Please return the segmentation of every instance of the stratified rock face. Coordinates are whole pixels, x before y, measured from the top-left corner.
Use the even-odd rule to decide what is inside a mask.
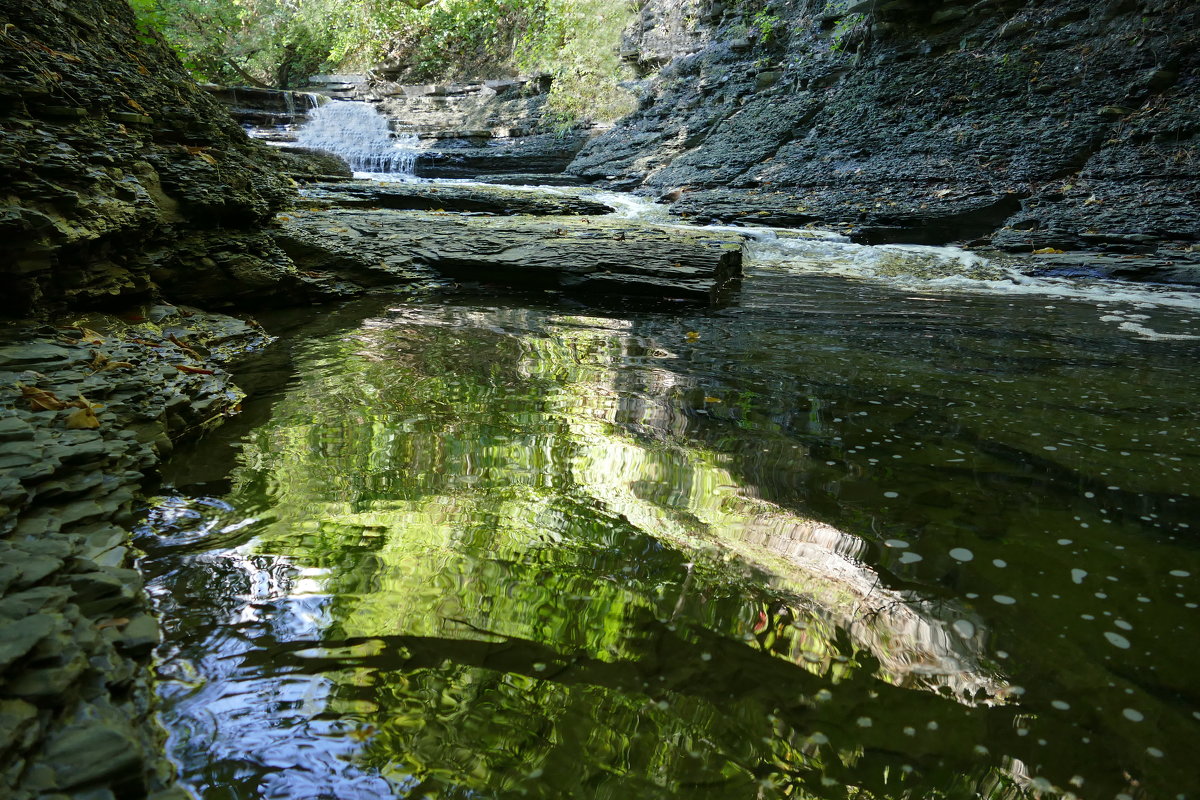
[[[0,18],[6,22],[0,45],[0,182],[4,187],[0,218],[0,278],[6,290],[0,298],[0,313],[20,315],[60,305],[84,306],[127,301],[160,288],[170,294],[178,278],[209,289],[191,301],[222,301],[262,291],[262,285],[288,273],[291,265],[264,233],[246,233],[236,249],[216,245],[217,231],[251,231],[266,222],[291,192],[260,145],[250,141],[217,102],[194,84],[162,40],[138,29],[129,6],[121,0],[0,0]]]
[[[740,276],[742,239],[737,234],[647,224],[628,220],[580,217],[476,216],[421,212],[334,209],[296,212],[287,217],[280,234],[281,245],[312,275],[333,285],[346,282],[363,286],[395,284],[437,276],[505,285],[542,287],[595,295],[640,296],[718,302],[723,289]]]
[[[952,0],[773,0],[766,2],[701,2],[690,37],[632,37],[652,44],[650,54],[626,53],[628,60],[651,63],[688,50],[697,32],[707,35],[707,46],[692,55],[677,55],[646,88],[640,111],[587,146],[567,171],[594,182],[664,194],[678,189],[674,212],[726,220],[754,214],[773,224],[800,225],[813,221],[855,223],[866,240],[937,241],[969,240],[995,233],[995,243],[1018,250],[1044,246],[1134,248],[1162,240],[1194,240],[1200,236],[1200,97],[1200,6],[1188,0],[1084,0],[956,2]],[[644,13],[648,21],[665,20],[691,0],[651,0]]]
[[[162,749],[163,732],[155,724],[149,660],[161,637],[135,566],[130,537],[142,476],[171,448],[173,440],[231,413],[242,397],[220,365],[246,349],[263,345],[267,336],[244,322],[198,310],[159,304],[121,318],[95,312],[76,319],[76,328],[6,326],[0,334],[0,796],[8,800],[63,798],[178,799]]]
[[[546,76],[445,84],[403,85],[374,79],[357,89],[355,97],[373,102],[395,130],[420,136],[421,146],[415,167],[416,176],[427,178],[460,178],[490,180],[491,176],[516,173],[530,173],[543,176],[561,174],[595,132],[591,130],[556,131],[545,111],[550,79]]]

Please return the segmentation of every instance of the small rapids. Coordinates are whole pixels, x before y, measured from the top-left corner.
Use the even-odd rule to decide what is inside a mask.
[[[356,173],[385,173],[403,177],[413,177],[418,137],[411,133],[393,134],[386,119],[371,106],[360,102],[328,102],[310,113],[309,120],[297,133],[297,146],[326,151],[344,158]]]

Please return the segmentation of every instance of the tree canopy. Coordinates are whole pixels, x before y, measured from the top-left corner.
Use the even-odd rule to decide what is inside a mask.
[[[197,79],[226,84],[282,88],[302,86],[309,75],[321,72],[361,71],[385,60],[401,80],[418,82],[546,72],[556,77],[549,110],[563,121],[588,116],[612,118],[628,110],[628,100],[615,85],[625,76],[618,54],[621,30],[634,18],[635,3],[606,0],[130,0],[143,24],[162,33]]]

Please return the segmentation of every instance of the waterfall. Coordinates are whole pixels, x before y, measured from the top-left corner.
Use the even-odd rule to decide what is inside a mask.
[[[335,101],[323,104],[310,113],[308,121],[298,130],[296,144],[303,147],[328,151],[344,158],[355,172],[386,173],[412,176],[418,139],[414,134],[392,135],[386,118],[365,102]]]

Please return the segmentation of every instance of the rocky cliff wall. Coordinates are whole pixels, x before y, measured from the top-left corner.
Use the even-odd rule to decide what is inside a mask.
[[[161,290],[216,304],[290,289],[291,265],[261,228],[292,192],[265,147],[252,141],[207,93],[198,88],[162,41],[137,28],[130,7],[119,0],[0,0],[0,184],[0,279],[7,289],[0,297],[0,314],[22,315],[59,306],[98,306],[128,303]]]
[[[669,61],[643,88],[641,109],[615,129],[593,140],[567,170],[589,181],[668,196],[675,213],[703,219],[749,219],[780,225],[843,223],[864,241],[988,241],[1016,251],[1047,247],[1140,250],[1162,243],[1190,243],[1200,237],[1200,6],[1187,0],[864,0],[650,0],[639,29],[629,32],[627,59],[648,65]]]
[[[160,302],[163,295],[216,305],[304,295],[305,280],[269,236],[270,220],[293,193],[273,150],[251,141],[217,103],[191,81],[171,52],[156,38],[138,30],[125,0],[0,1],[0,317],[36,317],[59,325],[0,323],[0,798],[79,798],[98,800],[184,797],[163,754],[163,732],[155,725],[149,662],[159,636],[136,566],[130,533],[144,477],[177,439],[232,412],[241,396],[219,365],[241,350],[265,342],[264,334],[239,320]],[[121,315],[98,313],[109,306]]]

